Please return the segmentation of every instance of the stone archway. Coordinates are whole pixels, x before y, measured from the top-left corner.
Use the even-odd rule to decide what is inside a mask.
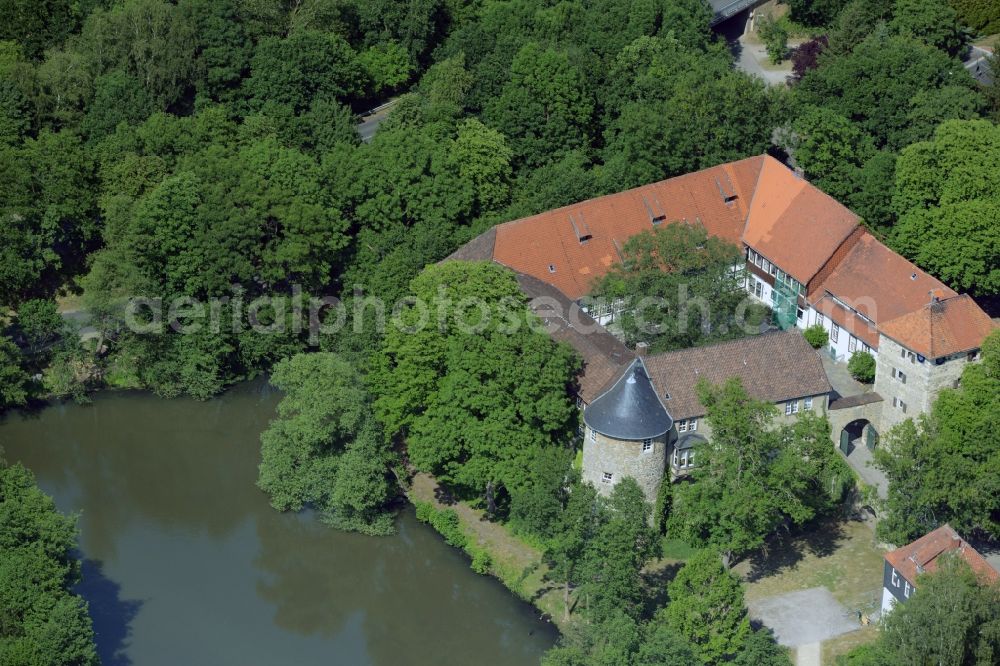
[[[878,443],[878,433],[875,427],[868,419],[858,418],[847,423],[841,430],[839,440],[839,447],[844,454],[848,456],[859,447],[864,447],[870,452],[874,450]]]

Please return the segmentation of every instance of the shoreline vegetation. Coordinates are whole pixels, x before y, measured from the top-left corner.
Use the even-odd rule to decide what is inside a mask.
[[[849,498],[824,419],[803,417],[779,439],[765,427],[775,406],[751,402],[738,383],[713,388],[712,439],[690,478],[649,507],[634,479],[620,479],[605,497],[573,474],[580,422],[574,394],[582,360],[531,325],[507,334],[497,322],[463,333],[484,300],[517,322],[535,321],[514,273],[492,262],[440,262],[498,224],[765,153],[781,160],[859,216],[873,236],[956,290],[987,298],[1000,292],[995,239],[1000,210],[1000,82],[981,87],[961,63],[972,30],[995,30],[1000,17],[997,4],[975,0],[786,0],[791,23],[816,36],[790,54],[794,75],[774,86],[738,68],[731,45],[711,28],[712,10],[704,0],[307,0],[3,0],[12,19],[0,28],[0,313],[0,410],[18,408],[42,393],[81,400],[103,386],[147,388],[160,396],[210,399],[236,382],[267,373],[286,396],[262,438],[258,485],[280,512],[311,506],[332,526],[373,534],[390,532],[400,469],[411,466],[444,485],[460,504],[445,506],[435,490],[419,487],[418,511],[484,571],[494,571],[514,589],[561,614],[582,617],[544,659],[546,666],[681,663],[787,666],[788,656],[769,633],[750,626],[743,588],[729,566],[784,533],[838,513]],[[881,535],[903,544],[947,520],[958,530],[1000,539],[994,476],[998,373],[985,359],[921,418],[887,434],[875,456],[890,481]],[[744,249],[718,246],[698,224],[660,219],[659,233],[633,237],[619,252],[622,266],[594,288],[625,303],[676,286],[703,286],[715,323],[687,328],[678,303],[661,298],[652,350],[701,345],[727,330],[742,287],[718,277]],[[318,341],[274,301],[288,294],[373,309],[412,298],[434,306],[440,321],[420,330],[417,303],[398,312],[410,330],[380,328],[365,314]],[[643,571],[661,556],[664,532],[700,550],[661,579],[651,601]],[[60,315],[55,298],[68,285],[79,285],[95,338],[81,343],[79,325]],[[170,326],[148,334],[128,305],[136,301],[187,305]],[[357,113],[390,99],[398,99],[372,136],[359,136]],[[254,314],[263,327],[198,326],[206,315],[230,323],[266,301]],[[647,342],[626,316],[627,343]],[[567,614],[566,590],[583,601]],[[156,310],[137,318],[156,329]],[[511,540],[486,528],[509,525]],[[672,267],[646,261],[672,255]]]
[[[545,580],[548,568],[543,561],[543,552],[514,535],[506,526],[486,520],[484,510],[471,507],[467,502],[458,501],[448,496],[431,476],[418,472],[412,475],[409,485],[404,491],[411,504],[415,507],[418,520],[428,524],[440,534],[448,544],[461,549],[469,556],[471,568],[478,573],[491,575],[499,581],[513,594],[524,601],[531,604],[561,631],[565,632],[568,626],[563,617],[563,604],[561,592]]]

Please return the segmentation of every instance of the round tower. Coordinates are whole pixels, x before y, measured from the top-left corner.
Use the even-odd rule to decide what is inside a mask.
[[[584,437],[582,475],[584,481],[592,483],[602,494],[609,494],[616,483],[627,477],[635,479],[650,503],[655,503],[657,493],[665,472],[668,441],[674,422],[652,386],[642,359],[637,358],[608,390],[595,399],[584,411],[585,432]]]

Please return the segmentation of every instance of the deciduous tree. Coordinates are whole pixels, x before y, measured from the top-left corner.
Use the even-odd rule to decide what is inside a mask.
[[[699,463],[693,474],[693,482],[679,485],[674,490],[674,509],[668,524],[668,532],[717,549],[727,564],[735,557],[761,546],[767,536],[785,522],[800,525],[837,504],[843,495],[851,475],[829,443],[829,424],[824,417],[806,411],[790,424],[776,425],[774,405],[749,398],[739,379],[731,379],[721,386],[713,387],[703,381],[699,387],[699,397],[712,427],[712,443],[698,450]]]
[[[258,484],[271,498],[272,506],[280,510],[297,510],[311,504],[325,513],[325,519],[338,527],[376,533],[392,531],[392,520],[385,507],[391,496],[391,487],[386,479],[387,468],[392,459],[381,431],[371,418],[366,391],[356,370],[334,354],[321,352],[294,356],[275,365],[271,382],[285,394],[277,409],[278,416],[262,435],[260,474]]]
[[[371,377],[376,411],[387,432],[404,438],[412,464],[464,492],[484,496],[491,514],[500,488],[512,489],[524,482],[526,466],[541,448],[566,445],[575,427],[575,412],[567,391],[577,366],[572,352],[537,330],[512,273],[494,264],[474,262],[447,262],[429,267],[410,284],[414,305],[402,308],[398,320],[387,331],[383,348],[375,357]]]
[[[71,554],[76,545],[76,518],[61,515],[50,498],[36,486],[33,475],[19,464],[8,466],[0,459],[0,663],[9,664],[96,666],[99,662],[94,641],[94,633],[86,602],[70,590],[80,580],[80,564]]]
[[[956,12],[947,2],[928,2],[924,0],[896,0],[893,19],[890,24],[891,28],[899,33],[918,40],[943,51],[954,57],[958,55],[965,44],[965,37]]]
[[[28,395],[27,387],[29,379],[22,366],[22,359],[20,351],[16,344],[8,337],[0,335],[0,410],[13,406],[24,405]]]
[[[885,434],[885,444],[875,451],[875,463],[886,475],[889,481],[887,502],[888,514],[879,524],[879,534],[891,543],[905,544],[947,522],[964,534],[979,532],[996,538],[1000,536],[1000,479],[995,472],[1000,462],[1000,333],[995,332],[983,343],[982,362],[967,366],[963,372],[960,388],[941,391],[929,415],[923,415],[915,421],[908,419]]]
[[[937,122],[950,118],[966,118],[970,108],[974,111],[982,105],[973,80],[958,61],[937,49],[901,35],[894,35],[878,30],[854,48],[850,53],[826,59],[821,67],[808,73],[795,88],[795,96],[804,102],[828,108],[853,121],[873,139],[876,147],[898,150],[910,143],[927,139],[932,128],[923,123],[914,128],[912,115],[915,109],[925,108],[931,99],[939,99]]]
[[[893,206],[899,217],[889,241],[895,249],[957,289],[983,293],[993,293],[1000,289],[1000,267],[995,260],[1000,254],[1000,238],[995,232],[1000,220],[1000,185],[994,176],[1000,168],[1000,127],[986,120],[944,122],[936,131],[932,139],[909,146],[901,154],[896,166],[896,183]]]
[[[749,617],[745,606],[742,586],[738,578],[724,567],[718,553],[706,548],[689,559],[668,585],[669,602],[653,622],[662,623],[690,641],[703,663],[717,663],[733,657],[741,651],[751,632]]]
[[[618,322],[629,343],[646,342],[655,351],[685,348],[713,341],[738,337],[746,334],[738,315],[747,312],[748,298],[733,276],[732,266],[739,261],[740,253],[736,247],[716,237],[712,237],[699,225],[667,220],[659,228],[633,236],[623,246],[624,263],[614,266],[595,288],[594,295],[605,302],[624,301],[624,310]]]
[[[529,43],[520,50],[512,63],[510,79],[498,98],[487,110],[485,116],[488,121],[509,137],[517,163],[535,167],[559,158],[574,149],[587,149],[591,147],[594,104],[582,73],[570,61],[567,53]]]
[[[919,575],[916,582],[917,591],[904,603],[897,604],[885,619],[883,629],[875,643],[853,651],[846,662],[851,666],[902,666],[908,664],[952,664],[959,666],[993,663],[1000,652],[1000,636],[996,629],[1000,624],[1000,585],[979,580],[965,561],[952,554],[945,554],[934,571]]]

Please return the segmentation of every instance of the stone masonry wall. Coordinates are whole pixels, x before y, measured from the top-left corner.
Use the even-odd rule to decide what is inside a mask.
[[[880,338],[874,390],[884,397],[880,433],[910,417],[917,417],[920,413],[929,412],[935,398],[942,389],[954,387],[968,361],[966,354],[959,354],[939,365],[931,359],[925,359],[922,363],[902,356],[903,346],[884,336]],[[906,383],[892,376],[893,368],[906,374]],[[907,404],[905,412],[894,402],[894,398]]]
[[[657,493],[665,471],[667,448],[666,435],[653,440],[653,451],[642,453],[643,441],[625,441],[608,438],[587,428],[584,436],[582,473],[583,481],[591,483],[602,495],[609,496],[615,484],[627,477],[634,478],[651,504],[655,503]],[[606,471],[612,474],[611,483],[604,483],[603,476]]]

